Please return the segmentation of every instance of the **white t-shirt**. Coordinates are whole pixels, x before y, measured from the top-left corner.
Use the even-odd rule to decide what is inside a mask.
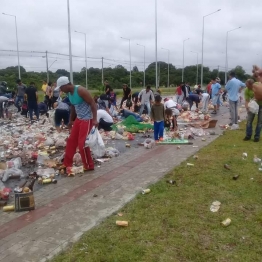
[[[177,106],[177,103],[170,99],[168,101],[164,102],[164,106],[165,110],[167,108],[172,108]]]
[[[99,123],[100,119],[102,119],[106,122],[109,123],[113,123],[113,119],[105,110],[101,109],[97,110],[97,119]]]

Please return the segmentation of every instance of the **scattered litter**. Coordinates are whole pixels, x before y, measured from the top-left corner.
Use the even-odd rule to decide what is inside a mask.
[[[132,146],[130,144],[126,144],[126,147],[129,148]]]
[[[98,195],[96,194],[94,194],[93,197],[98,197]]]
[[[218,211],[220,208],[221,202],[217,201],[215,201],[211,204],[210,209],[210,211],[213,212],[218,212]]]
[[[5,206],[3,207],[3,211],[6,212],[14,211],[15,210],[15,206],[13,205],[8,205],[10,206]]]
[[[210,133],[209,131],[209,135],[216,135],[215,131],[211,131]]]
[[[182,147],[178,146],[177,145],[177,149],[180,149]]]
[[[118,213],[117,215],[120,217],[124,216],[123,215],[123,213]]]
[[[206,139],[204,138],[202,138],[201,141],[206,141]]]
[[[225,227],[229,226],[231,224],[231,220],[232,219],[229,218],[225,219],[225,220],[220,223]]]
[[[228,164],[224,164],[224,168],[228,170],[231,170],[230,166]]]
[[[187,163],[187,166],[193,166],[195,165],[191,163]]]
[[[198,148],[198,146],[193,146],[193,148]]]
[[[174,180],[167,180],[166,182],[173,185],[177,185],[176,181]]]
[[[254,163],[258,163],[261,162],[261,159],[256,156],[258,155],[256,155],[255,154],[253,159]]]
[[[245,160],[246,160],[247,156],[247,153],[244,152],[242,155],[242,159]]]
[[[240,175],[235,175],[234,177],[233,175],[233,180],[237,180],[238,179]]]
[[[148,138],[142,143],[146,149],[150,149],[154,147],[155,145],[155,141],[152,139]]]
[[[149,189],[144,189],[146,190],[142,190],[142,194],[144,194],[142,195],[150,193],[152,191]]]
[[[262,171],[262,168],[257,169],[260,171]]]
[[[198,155],[194,155],[193,158],[194,159],[198,160],[197,159],[199,158]]]
[[[128,221],[116,221],[116,225],[118,226],[127,227],[128,225]]]

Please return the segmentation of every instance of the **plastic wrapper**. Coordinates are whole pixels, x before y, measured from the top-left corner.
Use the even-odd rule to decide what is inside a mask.
[[[44,152],[40,152],[38,153],[37,162],[39,164],[44,164],[45,160],[48,160],[49,158],[48,154]]]
[[[118,140],[122,140],[124,138],[121,134],[117,133],[116,133],[114,137],[114,139]]]
[[[13,175],[18,176],[21,178],[25,177],[24,176],[23,171],[19,169],[15,168],[11,168],[6,170],[5,171],[3,175],[2,181],[5,182]]]
[[[53,138],[47,137],[44,143],[45,146],[50,146],[54,145],[54,140],[52,139]]]
[[[199,136],[200,137],[205,135],[205,133],[203,129],[201,128],[190,128],[190,131],[194,134],[192,135]]]
[[[66,146],[66,142],[64,138],[61,138],[57,139],[57,140],[55,144],[56,147],[58,148],[65,147]]]
[[[73,162],[74,162],[76,166],[79,166],[83,164],[82,161],[80,153],[77,152],[77,154],[76,152],[73,158]]]
[[[49,121],[51,124],[51,125],[55,127],[55,110],[49,110],[48,114],[49,112]]]
[[[20,157],[12,159],[11,160],[6,162],[6,164],[7,168],[16,168],[18,169],[22,167],[22,162]]]
[[[48,178],[51,176],[49,175],[55,174],[55,170],[52,168],[44,168],[46,169],[39,168],[36,172],[37,174],[43,178],[44,176],[44,178]]]
[[[66,172],[68,174],[73,174],[73,175],[77,174],[84,173],[84,169],[83,166],[78,166],[80,167],[67,167]]]
[[[105,150],[105,155],[109,157],[116,157],[120,155],[120,153],[117,149],[110,147]]]
[[[155,145],[155,141],[152,139],[149,138],[147,139],[143,142],[144,146],[146,149],[150,149],[154,147]]]
[[[256,101],[252,100],[248,103],[248,109],[250,112],[254,114],[258,114],[259,108],[259,106]]]

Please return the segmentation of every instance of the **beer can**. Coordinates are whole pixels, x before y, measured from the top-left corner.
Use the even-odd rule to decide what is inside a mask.
[[[116,221],[116,225],[118,226],[127,227],[128,225],[128,221]]]
[[[142,195],[150,193],[152,191],[149,189],[144,189],[146,190],[142,190],[142,194],[144,194]]]
[[[15,210],[15,206],[14,205],[10,205],[8,206],[4,206],[3,209],[4,212],[13,211]]]
[[[220,223],[225,227],[229,226],[231,224],[231,220],[232,219],[229,218],[225,219],[225,220]]]
[[[42,182],[43,184],[47,184],[52,183],[52,179],[48,178],[47,179],[43,179]]]

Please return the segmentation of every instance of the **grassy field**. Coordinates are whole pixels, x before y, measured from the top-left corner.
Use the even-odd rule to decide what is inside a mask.
[[[262,172],[258,172],[258,165],[253,162],[254,153],[261,157],[261,144],[252,141],[246,142],[242,140],[244,136],[244,124],[241,124],[242,130],[234,131],[226,131],[224,135],[203,149],[198,153],[199,159],[195,160],[191,157],[176,168],[164,178],[157,183],[151,186],[152,192],[146,196],[139,195],[119,211],[125,215],[121,218],[116,215],[111,216],[95,228],[87,232],[78,243],[74,244],[70,249],[55,258],[52,262],[81,262],[88,261],[113,262],[137,261],[141,262],[190,261],[216,261],[231,262],[262,261],[262,213],[261,202]],[[213,213],[209,210],[211,203],[216,200],[221,201],[221,208],[217,213]],[[120,228],[115,225],[116,220],[128,220],[130,224],[127,228]],[[231,218],[232,222],[230,226],[224,227],[219,223],[227,218]],[[174,186],[166,183],[166,179],[176,179],[178,186]],[[247,160],[242,159],[242,152],[247,152],[248,156]],[[188,161],[196,165],[191,168],[185,167]],[[226,162],[232,169],[228,171],[223,167]],[[231,178],[235,175],[240,175],[237,181]]]

